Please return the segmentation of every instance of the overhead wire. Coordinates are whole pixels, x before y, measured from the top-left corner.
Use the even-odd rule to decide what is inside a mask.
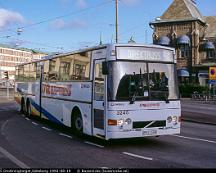
[[[15,28],[6,29],[4,30],[0,30],[0,32],[7,31],[8,31],[18,34],[18,29],[20,30],[31,27],[42,24],[48,22],[58,19],[63,18],[74,15],[78,14],[83,13],[92,9],[100,7],[105,5],[108,4],[114,0],[108,0],[102,3],[97,4],[93,6],[87,7],[89,8],[82,9],[74,12],[70,12],[66,14],[54,17],[47,19],[42,20],[38,22],[36,22],[32,24],[27,25]],[[12,39],[16,41],[19,41],[31,44],[35,44],[51,48],[55,48],[59,49],[60,47],[51,46],[46,44],[33,42],[32,41],[28,41],[15,38],[14,38],[10,36],[11,37],[7,37],[7,38]],[[0,4],[1,6],[1,2]]]
[[[45,23],[58,19],[63,18],[74,15],[82,13],[92,9],[97,8],[101,6],[103,6],[113,1],[114,0],[108,0],[108,1],[101,3],[98,4],[93,6],[88,7],[84,9],[79,10],[74,12],[70,12],[66,14],[62,15],[47,19],[42,20],[38,22],[23,26],[16,28],[11,29],[1,30],[1,32],[4,31],[8,31],[20,29],[23,29],[31,27]]]

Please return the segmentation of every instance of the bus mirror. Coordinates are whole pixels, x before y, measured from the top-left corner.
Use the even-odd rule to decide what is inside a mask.
[[[103,63],[102,61],[102,73],[103,75],[107,75],[108,73],[108,64],[105,60]]]

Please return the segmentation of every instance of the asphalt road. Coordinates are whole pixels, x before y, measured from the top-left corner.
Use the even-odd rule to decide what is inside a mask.
[[[216,125],[216,104],[206,104],[206,102],[200,101],[194,101],[190,99],[183,99],[182,101],[181,99],[182,115],[183,120],[191,121],[194,122],[198,122],[208,124],[212,124]]]
[[[54,125],[25,117],[17,111],[15,105],[6,103],[4,105],[0,103],[0,168],[216,168],[216,125],[203,124],[190,122],[182,122],[182,130],[180,135],[175,135],[156,137],[151,137],[139,139],[133,139],[117,140],[106,142],[90,137],[84,137],[80,138],[76,137],[64,128],[58,128]]]

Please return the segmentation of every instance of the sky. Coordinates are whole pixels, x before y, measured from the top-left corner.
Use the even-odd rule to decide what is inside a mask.
[[[75,50],[86,47],[94,46],[99,44],[101,39],[103,44],[115,42],[115,0],[0,0],[0,44],[8,44],[12,46],[29,48],[44,52],[66,52]],[[174,0],[119,0],[119,43],[127,43],[131,37],[138,43],[151,44],[152,42],[152,30],[149,26],[149,22],[154,21],[156,17],[160,17]],[[216,0],[196,0],[197,6],[203,16],[216,16]]]

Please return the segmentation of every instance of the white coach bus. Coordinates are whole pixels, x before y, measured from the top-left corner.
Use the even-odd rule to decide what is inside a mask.
[[[123,44],[108,44],[63,54],[44,57],[42,60],[19,65],[16,69],[15,99],[20,105],[21,111],[30,116],[38,116],[69,127],[78,134],[85,134],[95,136],[106,139],[130,138],[135,137],[156,136],[174,134],[180,134],[180,122],[181,110],[177,80],[175,52],[172,48],[153,45]]]

